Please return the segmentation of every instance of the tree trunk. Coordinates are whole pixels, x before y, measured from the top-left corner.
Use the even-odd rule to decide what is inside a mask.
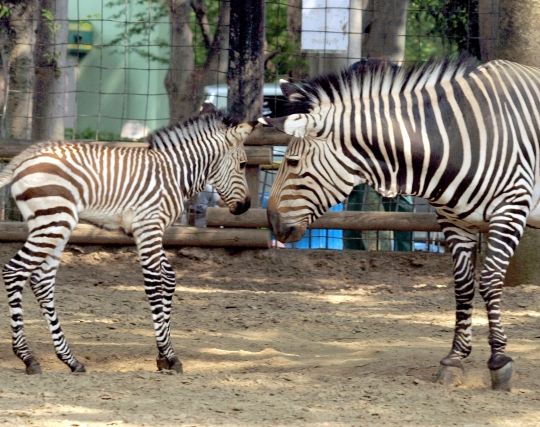
[[[287,33],[291,43],[295,47],[297,47],[299,54],[304,58],[306,57],[305,53],[300,53],[301,41],[302,19],[302,0],[289,0],[287,4]],[[292,67],[292,69],[288,70],[288,75],[293,79],[300,79],[305,77],[305,74],[301,68]]]
[[[483,60],[489,60],[496,59],[497,51],[497,45],[499,18],[499,0],[478,0],[479,24],[480,57]]]
[[[201,81],[201,94],[202,89],[205,85],[226,83],[226,79],[219,80],[227,74],[228,66],[229,36],[230,20],[230,0],[222,0],[220,3],[220,9],[215,33],[204,67],[201,71],[202,76]]]
[[[198,112],[204,97],[204,85],[220,83],[219,76],[225,75],[228,64],[228,39],[226,35],[228,30],[230,5],[228,1],[221,1],[216,31],[210,44],[210,48],[204,66],[200,69],[196,68],[194,55],[193,36],[189,23],[189,19],[191,12],[191,2],[187,0],[169,0],[171,45],[169,70],[165,79],[165,85],[169,100],[170,120],[171,124],[187,118]]]
[[[496,49],[498,58],[514,61],[527,65],[540,67],[540,57],[538,53],[540,50],[540,27],[538,24],[540,21],[540,0],[523,0],[518,2],[509,0],[499,0],[500,5],[499,10],[500,15],[498,45]]]
[[[405,48],[406,34],[406,27],[407,9],[409,4],[409,0],[370,0],[364,18],[364,36],[362,57],[366,57],[379,58],[397,62],[403,61]]]
[[[519,2],[508,0],[498,0],[499,8],[498,21],[494,28],[499,28],[498,42],[494,47],[494,57],[518,62],[527,65],[540,67],[540,58],[537,54],[540,50],[540,8],[540,0],[524,0]],[[540,284],[540,265],[538,261],[538,254],[540,250],[540,230],[527,228],[523,238],[517,249],[515,254],[510,263],[507,273],[505,283],[508,287],[526,283]]]
[[[230,53],[229,58],[228,81],[229,88],[228,97],[229,113],[236,119],[240,121],[249,120],[255,120],[262,114],[264,75],[264,40],[265,28],[264,24],[265,8],[265,0],[231,0],[230,31]],[[258,194],[259,188],[259,167],[248,166],[246,173],[250,193],[252,197],[252,208],[260,205]]]
[[[264,0],[231,0],[230,35],[230,51],[228,77],[229,91],[229,111],[237,120],[256,120],[262,112],[264,76],[264,15],[265,7]]]
[[[189,86],[194,68],[193,36],[189,24],[189,18],[191,10],[190,0],[169,0],[170,24],[170,65],[165,80],[165,84],[168,95],[169,105],[170,122],[173,123],[186,118],[192,115],[195,109],[191,102],[191,93]]]
[[[37,21],[38,5],[36,0],[29,0],[22,2],[8,2],[4,3],[11,9],[11,14],[7,17],[2,18],[0,26],[0,45],[4,79],[6,83],[5,88],[5,104],[2,119],[1,134],[5,137],[11,137],[17,139],[30,139],[31,135],[32,113],[32,100],[34,65],[33,51]]]
[[[49,10],[55,18],[52,22],[42,15],[37,26],[35,52],[35,80],[33,98],[33,115],[32,140],[64,140],[64,114],[66,79],[65,71],[66,59],[66,47],[68,27],[67,22],[67,0],[40,0],[41,10]]]

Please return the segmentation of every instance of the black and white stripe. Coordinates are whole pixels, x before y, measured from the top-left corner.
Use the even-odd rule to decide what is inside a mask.
[[[471,318],[474,289],[474,258],[477,242],[475,227],[482,223],[489,224],[487,254],[480,273],[479,290],[486,303],[490,330],[489,342],[492,352],[488,365],[494,376],[494,387],[506,388],[508,383],[498,384],[497,374],[512,360],[505,354],[506,338],[500,319],[500,305],[503,282],[509,261],[522,235],[525,225],[540,226],[540,161],[539,148],[540,126],[540,69],[500,60],[481,64],[466,58],[454,60],[432,61],[422,65],[398,67],[379,61],[365,61],[340,74],[333,74],[297,84],[283,83],[281,87],[290,100],[291,115],[265,122],[294,136],[276,178],[269,202],[269,218],[279,240],[293,241],[301,237],[307,226],[331,206],[344,200],[357,183],[366,182],[382,194],[391,197],[399,194],[416,195],[428,199],[437,210],[439,221],[453,255],[456,301],[456,328],[451,352],[441,363],[445,366],[461,366],[461,361],[471,352]]]
[[[239,214],[249,209],[250,201],[245,177],[246,155],[242,144],[254,127],[246,123],[235,125],[218,112],[211,112],[157,131],[149,137],[149,146],[145,148],[114,147],[92,144],[58,143],[41,143],[31,147],[12,160],[0,174],[0,186],[11,184],[12,194],[28,225],[29,233],[23,248],[4,266],[3,275],[8,294],[14,353],[26,363],[28,373],[40,372],[39,364],[30,351],[23,328],[22,291],[26,283],[30,284],[49,326],[57,356],[74,371],[84,371],[84,366],[75,359],[63,334],[54,305],[55,278],[62,251],[79,220],[84,220],[107,229],[119,229],[135,238],[142,267],[146,294],[150,303],[158,350],[158,368],[181,371],[182,365],[173,350],[170,335],[171,304],[175,286],[175,274],[165,254],[162,244],[165,229],[177,219],[184,209],[184,201],[202,189],[207,182],[212,183],[232,213]]]

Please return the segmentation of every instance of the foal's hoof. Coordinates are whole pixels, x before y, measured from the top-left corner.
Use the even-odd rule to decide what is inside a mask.
[[[159,371],[166,370],[170,370],[180,374],[183,373],[183,368],[182,363],[177,356],[174,356],[169,359],[165,357],[159,357],[156,359],[157,367]]]
[[[86,371],[85,366],[79,362],[77,362],[72,366],[70,366],[72,373],[85,373]]]
[[[443,358],[440,363],[441,365],[437,374],[436,381],[438,383],[447,386],[458,386],[462,384],[464,379],[464,368],[462,363],[459,359],[453,358]]]
[[[510,384],[513,371],[513,363],[512,359],[508,356],[504,355],[496,355],[488,360],[488,367],[490,368],[492,385],[493,390],[507,391],[511,391],[511,384]]]
[[[32,360],[27,363],[26,364],[26,374],[31,375],[37,374],[41,374],[42,370],[40,364],[36,360]]]

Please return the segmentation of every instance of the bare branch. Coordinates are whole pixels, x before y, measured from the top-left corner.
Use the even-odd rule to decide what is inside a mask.
[[[202,33],[204,43],[206,48],[209,50],[213,42],[209,23],[208,22],[207,12],[206,7],[203,0],[191,0],[191,7],[193,10]]]

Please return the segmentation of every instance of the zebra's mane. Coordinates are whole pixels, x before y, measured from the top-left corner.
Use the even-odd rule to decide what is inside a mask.
[[[413,91],[418,88],[432,86],[451,80],[457,77],[467,75],[479,65],[479,61],[471,56],[466,55],[455,58],[434,59],[424,62],[400,66],[388,61],[369,59],[359,61],[340,73],[331,73],[296,83],[288,83],[290,93],[284,93],[288,97],[287,114],[306,113],[325,103],[343,103],[352,96],[363,98],[369,98]]]
[[[166,149],[174,142],[169,136],[174,133],[175,137],[174,141],[178,141],[177,144],[183,145],[198,141],[202,135],[214,132],[217,129],[238,125],[237,121],[220,111],[216,111],[211,113],[202,113],[185,120],[154,131],[146,138],[149,144],[149,148],[155,150]]]

